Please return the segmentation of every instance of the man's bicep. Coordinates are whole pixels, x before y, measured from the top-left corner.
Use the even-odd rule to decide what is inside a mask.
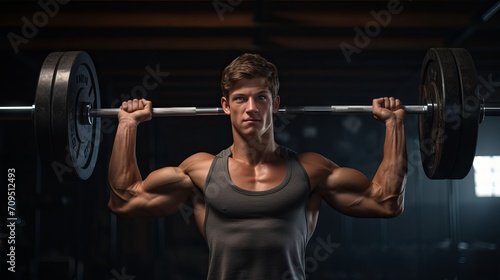
[[[331,207],[344,214],[352,216],[364,216],[366,211],[366,207],[369,203],[368,199],[370,195],[372,183],[365,175],[355,169],[339,167],[333,170],[331,174],[321,183],[318,189],[321,196]]]
[[[144,192],[151,194],[168,194],[191,190],[190,189],[195,186],[187,173],[183,169],[179,167],[165,167],[154,171],[150,173],[142,183],[141,186]]]
[[[139,182],[129,189],[129,198],[127,202],[121,205],[122,206],[114,211],[118,214],[122,214],[126,216],[164,216],[173,214],[177,212],[181,204],[187,200],[193,185],[188,175],[183,172],[179,167],[165,167],[151,172],[143,181]]]
[[[148,199],[147,208],[159,209],[159,211],[171,214],[176,212],[189,197],[195,193],[197,189],[201,189],[204,185],[210,166],[214,156],[207,153],[198,153],[189,157],[180,164],[179,167],[165,167],[152,172],[148,176],[141,184],[142,190],[146,193],[142,196]]]

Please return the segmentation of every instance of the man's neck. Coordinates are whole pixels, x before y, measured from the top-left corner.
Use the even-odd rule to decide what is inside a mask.
[[[235,138],[232,146],[231,147],[232,157],[238,161],[246,163],[250,165],[256,165],[275,160],[280,157],[279,146],[274,140],[274,137],[269,137],[265,140],[262,136],[258,138],[253,138],[247,139]]]

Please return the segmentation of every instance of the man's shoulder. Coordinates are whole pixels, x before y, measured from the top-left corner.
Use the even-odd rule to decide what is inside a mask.
[[[314,152],[298,152],[295,150],[289,147],[283,146],[281,146],[281,152],[292,156],[295,157],[302,163],[305,161],[311,161],[313,162],[327,160],[321,154]]]
[[[186,160],[191,161],[196,161],[194,162],[203,161],[211,161],[214,159],[215,155],[212,154],[207,152],[198,152],[194,154],[193,154],[186,159]]]
[[[185,170],[189,172],[191,170],[195,169],[206,168],[208,169],[215,156],[212,154],[205,152],[198,152],[186,158],[181,164],[180,167]]]
[[[299,152],[295,154],[298,156],[296,157],[300,159],[298,160],[315,161],[320,161],[327,160],[325,157],[320,154],[316,152]]]
[[[304,152],[300,153],[297,153],[297,157],[300,162],[304,165],[320,166],[325,167],[331,168],[334,167],[338,167],[336,164],[329,159],[322,155],[316,152]]]

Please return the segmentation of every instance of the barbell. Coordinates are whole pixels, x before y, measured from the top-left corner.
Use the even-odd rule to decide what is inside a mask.
[[[40,158],[44,166],[51,166],[54,171],[70,167],[76,172],[71,172],[73,177],[84,180],[90,177],[96,164],[100,140],[101,118],[116,118],[120,109],[101,108],[100,97],[97,75],[91,57],[85,52],[79,51],[49,53],[40,70],[34,105],[28,106],[0,107],[0,119],[32,119],[34,123],[37,147]],[[473,59],[467,50],[458,48],[431,48],[426,53],[420,75],[419,94],[419,105],[405,105],[403,108],[407,114],[418,114],[420,151],[424,172],[429,179],[462,179],[469,173],[475,154],[479,124],[486,115],[500,115],[500,107],[487,107],[477,91],[477,79]],[[343,106],[306,106],[279,108],[278,114],[333,114],[372,113],[372,106],[347,105]],[[153,108],[153,117],[225,115],[221,107],[169,107],[167,108]]]

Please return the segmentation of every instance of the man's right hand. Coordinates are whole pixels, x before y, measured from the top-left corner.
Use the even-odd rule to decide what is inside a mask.
[[[152,102],[145,99],[138,100],[137,98],[132,100],[124,101],[121,106],[118,115],[118,119],[120,122],[125,121],[131,121],[138,125],[140,123],[151,120],[152,116]]]

